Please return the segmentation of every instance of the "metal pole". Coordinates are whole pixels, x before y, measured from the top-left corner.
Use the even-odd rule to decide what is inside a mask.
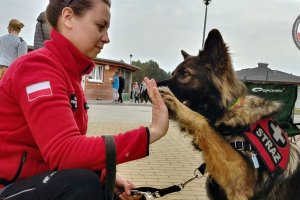
[[[132,64],[132,56],[134,55],[130,54],[130,64]]]
[[[204,26],[203,32],[202,47],[202,51],[204,47],[205,34],[206,26],[207,12],[207,8],[208,4],[206,1],[205,5],[206,5],[205,13]]]

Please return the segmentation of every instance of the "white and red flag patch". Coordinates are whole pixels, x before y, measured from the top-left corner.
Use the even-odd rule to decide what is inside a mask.
[[[26,88],[27,98],[28,96],[28,101],[32,101],[40,97],[47,96],[51,96],[52,94],[51,86],[49,81],[45,81],[41,82],[27,86]]]

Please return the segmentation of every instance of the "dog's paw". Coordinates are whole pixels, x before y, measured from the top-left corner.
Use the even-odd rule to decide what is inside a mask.
[[[170,119],[177,119],[177,117],[179,109],[181,103],[179,101],[175,96],[170,90],[168,87],[159,87],[158,89],[168,109],[169,113]]]

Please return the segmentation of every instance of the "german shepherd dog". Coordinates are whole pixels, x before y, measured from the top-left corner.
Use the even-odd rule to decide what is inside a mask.
[[[170,79],[158,82],[159,90],[168,108],[172,120],[176,121],[181,129],[192,136],[194,144],[202,153],[208,175],[206,182],[207,196],[212,200],[296,200],[300,199],[300,170],[299,151],[295,144],[290,144],[286,135],[282,137],[285,144],[289,146],[284,169],[273,172],[267,167],[263,158],[257,155],[260,150],[251,145],[244,136],[251,126],[261,120],[270,117],[280,110],[280,103],[267,100],[257,96],[249,95],[246,86],[236,77],[228,49],[219,31],[215,29],[208,34],[204,47],[197,56],[192,56],[181,50],[184,60],[173,72]],[[274,152],[271,144],[267,143],[268,148]],[[235,145],[241,142],[243,149]]]

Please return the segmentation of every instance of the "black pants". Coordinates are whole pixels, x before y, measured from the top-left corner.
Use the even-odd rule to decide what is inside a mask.
[[[118,89],[119,96],[118,101],[121,103],[123,103],[122,92],[123,94],[123,89]]]
[[[1,193],[0,198],[2,200],[58,200],[100,200],[104,199],[104,191],[101,185],[99,176],[94,172],[88,170],[82,169],[70,169],[72,170],[55,171],[43,173],[11,184]]]

